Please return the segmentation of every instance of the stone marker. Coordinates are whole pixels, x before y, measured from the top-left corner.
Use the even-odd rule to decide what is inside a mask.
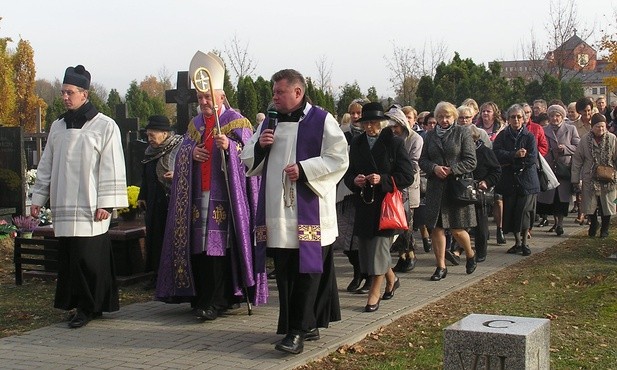
[[[9,208],[15,210],[15,215],[23,215],[25,212],[25,202],[26,198],[25,181],[26,164],[24,151],[23,130],[21,127],[0,127],[0,208]]]
[[[455,369],[468,370],[491,369],[499,370],[504,369],[550,369],[549,353],[550,339],[550,320],[535,318],[477,314],[472,314],[444,329],[444,369],[448,370]]]

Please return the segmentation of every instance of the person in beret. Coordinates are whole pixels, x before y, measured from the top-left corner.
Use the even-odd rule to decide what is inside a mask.
[[[616,206],[614,201],[617,197],[617,186],[615,172],[617,165],[617,137],[608,131],[606,119],[604,115],[597,113],[592,115],[590,120],[591,130],[582,137],[572,159],[572,167],[571,180],[573,187],[581,192],[581,212],[587,215],[589,222],[588,237],[595,237],[600,225],[600,237],[609,237],[610,217],[616,213]],[[612,176],[609,180],[597,177],[597,169],[600,165],[609,167],[608,172],[612,169]],[[601,225],[598,224],[597,215],[601,215]]]
[[[54,235],[59,240],[58,255],[58,276],[54,307],[74,311],[68,326],[75,329],[84,326],[93,318],[101,316],[102,312],[118,311],[119,299],[114,271],[110,238],[108,232],[113,208],[128,207],[125,164],[120,131],[114,120],[99,112],[89,100],[90,74],[82,65],[66,68],[62,86],[61,95],[67,111],[52,123],[47,142],[38,166],[37,178],[32,190],[31,216],[38,217],[42,206],[49,200],[54,217]]]
[[[149,145],[146,150],[144,159],[142,160],[143,166],[142,182],[138,198],[139,207],[145,210],[146,238],[146,271],[155,273],[152,280],[146,284],[146,289],[153,289],[156,285],[156,276],[158,270],[168,210],[169,198],[175,157],[182,139],[182,135],[175,135],[167,117],[160,115],[150,116],[145,128]]]

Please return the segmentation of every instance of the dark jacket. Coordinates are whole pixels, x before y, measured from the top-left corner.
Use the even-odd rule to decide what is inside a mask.
[[[453,175],[467,174],[473,172],[476,166],[475,144],[468,128],[455,124],[442,138],[438,137],[436,130],[429,131],[426,137],[419,163],[420,167],[427,175],[427,189],[425,201],[426,205],[426,226],[434,229],[441,213],[442,224],[443,228],[467,228],[476,226],[476,217],[474,205],[462,205],[451,202],[448,195],[447,180],[441,180],[434,173],[434,167],[438,165],[449,166],[452,170]]]
[[[370,238],[377,236],[394,236],[395,230],[378,230],[382,202],[386,193],[393,191],[392,177],[398,189],[402,190],[411,185],[413,181],[414,173],[413,168],[402,139],[395,136],[390,128],[384,128],[381,132],[372,149],[369,148],[366,132],[354,138],[351,143],[349,159],[349,167],[344,177],[345,185],[354,193],[356,206],[354,228],[354,235],[361,237]],[[354,184],[355,177],[359,174],[367,175],[375,172],[381,176],[381,183],[372,188],[366,187],[364,191],[364,199],[369,202],[374,193],[374,200],[371,204],[367,204],[360,197],[361,188]]]
[[[476,152],[477,164],[475,169],[473,172],[474,179],[478,181],[485,181],[489,189],[497,184],[501,176],[501,167],[493,150],[482,144],[476,147]]]
[[[498,160],[502,167],[502,176],[494,191],[505,196],[517,194],[522,195],[536,194],[540,192],[540,186],[537,174],[537,169],[538,151],[535,137],[523,125],[522,130],[518,136],[508,127],[499,133],[493,144],[493,150]],[[525,148],[527,152],[526,156],[521,158],[515,158],[515,153],[521,148]]]

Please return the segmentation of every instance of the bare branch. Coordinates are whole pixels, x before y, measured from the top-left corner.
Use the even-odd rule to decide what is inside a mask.
[[[236,83],[245,76],[251,75],[256,70],[256,64],[253,59],[249,56],[248,49],[249,43],[242,45],[236,33],[233,35],[229,45],[225,46],[225,52],[230,65],[237,78]]]
[[[318,73],[317,82],[317,87],[324,91],[332,92],[331,79],[333,62],[328,63],[328,58],[323,54],[316,63]]]

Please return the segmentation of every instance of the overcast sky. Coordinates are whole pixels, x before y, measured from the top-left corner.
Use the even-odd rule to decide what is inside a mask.
[[[357,81],[364,93],[373,85],[381,96],[393,95],[385,58],[391,55],[394,46],[414,48],[419,51],[426,47],[443,45],[447,47],[449,61],[456,50],[464,58],[471,58],[477,63],[522,58],[521,46],[529,44],[533,34],[540,45],[548,45],[549,0],[509,0],[425,1],[407,0],[355,1],[313,0],[309,1],[275,0],[260,1],[250,0],[211,1],[207,0],[148,1],[134,0],[77,1],[57,0],[3,0],[0,9],[0,37],[11,37],[13,49],[20,38],[30,41],[35,53],[37,77],[50,80],[61,79],[66,67],[82,64],[91,72],[93,81],[124,94],[132,80],[142,81],[148,74],[157,76],[164,69],[176,79],[176,71],[186,70],[195,51],[224,50],[235,35],[243,45],[248,44],[248,53],[257,66],[253,77],[262,76],[267,79],[275,72],[284,68],[293,68],[314,79],[318,77],[317,60],[326,60],[332,67],[332,83],[335,93],[341,85]],[[577,0],[580,35],[595,24],[596,30],[605,29],[609,19],[613,31],[615,22],[613,13],[617,6],[617,0]],[[597,32],[589,41],[593,44],[601,34]]]

